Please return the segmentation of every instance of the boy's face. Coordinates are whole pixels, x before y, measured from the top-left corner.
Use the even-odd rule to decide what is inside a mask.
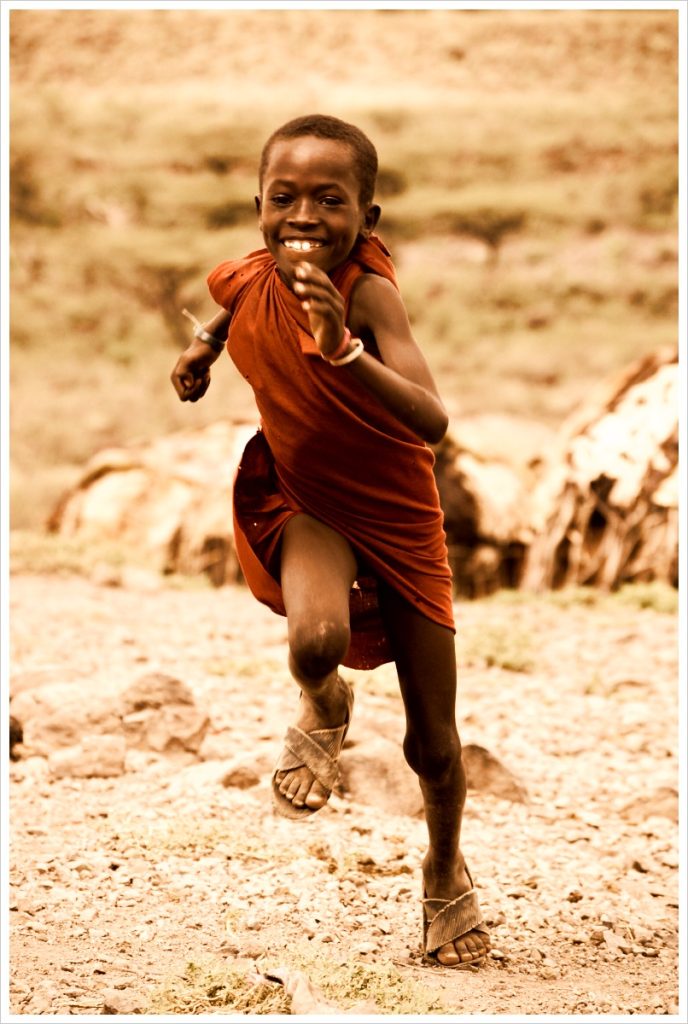
[[[279,139],[272,145],[263,179],[261,195],[256,197],[259,224],[267,247],[287,284],[292,285],[295,266],[304,261],[311,263],[328,273],[342,263],[349,255],[359,234],[368,237],[377,222],[380,211],[378,206],[362,207],[360,201],[360,184],[351,147],[346,143],[309,136],[293,139]]]

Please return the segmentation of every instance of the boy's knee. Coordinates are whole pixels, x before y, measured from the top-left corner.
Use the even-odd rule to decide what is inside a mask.
[[[403,746],[405,758],[410,767],[422,780],[430,782],[440,782],[446,779],[455,771],[461,771],[461,747],[457,733],[446,732],[424,740],[411,730],[406,735]]]
[[[346,654],[350,641],[350,630],[343,624],[325,620],[317,620],[313,623],[291,629],[289,639],[290,654],[295,669],[301,679],[316,681],[322,679],[337,668]]]

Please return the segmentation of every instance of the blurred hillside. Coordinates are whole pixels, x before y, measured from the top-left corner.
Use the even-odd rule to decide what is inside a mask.
[[[195,407],[179,404],[167,378],[190,332],[179,311],[185,305],[202,317],[212,312],[204,277],[218,261],[261,246],[253,209],[258,155],[268,133],[289,117],[318,110],[356,122],[373,137],[380,156],[381,234],[393,250],[410,314],[453,417],[495,413],[517,413],[552,428],[633,358],[677,339],[677,11],[622,11],[151,11],[15,10],[11,12],[11,319],[12,527],[39,527],[86,457],[103,446],[145,439],[183,425],[199,426],[219,417],[251,418],[252,398],[229,364],[217,364],[210,393]]]

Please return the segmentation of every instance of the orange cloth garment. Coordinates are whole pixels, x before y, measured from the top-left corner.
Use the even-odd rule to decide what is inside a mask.
[[[352,641],[344,663],[353,668],[371,668],[393,659],[377,604],[377,579],[385,581],[427,617],[453,630],[452,591],[442,514],[433,473],[434,454],[349,373],[322,360],[299,299],[282,280],[272,256],[264,249],[238,260],[221,263],[208,277],[209,290],[217,303],[232,313],[228,342],[229,355],[254,391],[262,427],[245,448],[234,484],[234,527],[237,552],[247,583],[256,597],[281,615],[285,613],[279,581],[279,547],[282,530],[292,516],[303,511],[336,530],[350,542],[358,559],[360,574],[350,594]],[[393,263],[381,242],[373,236],[369,241],[359,239],[349,259],[329,275],[348,306],[354,283],[362,273],[378,273],[396,284]]]

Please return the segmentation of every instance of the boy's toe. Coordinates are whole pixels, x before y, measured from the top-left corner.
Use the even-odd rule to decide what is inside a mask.
[[[305,799],[306,806],[313,809],[319,809],[328,801],[329,794],[316,779],[314,780]]]
[[[484,937],[481,933],[473,932],[469,932],[459,940],[455,940],[455,946],[462,962],[468,962],[484,957],[489,950],[489,943],[485,942]]]
[[[294,805],[300,807],[308,804],[308,800],[311,789],[311,782],[310,778],[301,778],[291,798]]]
[[[436,954],[437,960],[442,964],[446,966],[453,966],[460,962],[460,956],[455,947],[454,943],[448,943],[439,949]]]

